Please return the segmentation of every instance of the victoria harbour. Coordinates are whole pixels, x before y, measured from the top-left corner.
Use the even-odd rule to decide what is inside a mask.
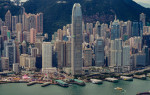
[[[105,82],[104,80],[103,84],[98,84],[86,83],[86,86],[72,85],[67,88],[62,87],[55,85],[50,85],[46,87],[42,87],[38,84],[31,86],[30,87],[23,83],[19,83],[1,84],[0,87],[0,95],[135,95],[139,92],[149,91],[150,89],[150,79],[144,80],[135,79],[132,81],[123,81],[121,80],[117,83]],[[122,87],[125,91],[124,93],[120,91],[113,89],[116,87]]]

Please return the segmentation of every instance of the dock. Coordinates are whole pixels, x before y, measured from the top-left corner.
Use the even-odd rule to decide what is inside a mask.
[[[50,85],[51,83],[50,82],[45,82],[47,83],[43,83],[41,86],[41,87],[45,87]]]
[[[118,79],[114,78],[105,78],[105,80],[110,82],[117,83],[118,81]]]
[[[38,82],[35,81],[27,83],[27,86],[31,86],[37,83]]]

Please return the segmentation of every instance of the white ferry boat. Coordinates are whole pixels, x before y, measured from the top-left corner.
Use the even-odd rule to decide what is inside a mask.
[[[90,79],[90,81],[94,84],[102,84],[102,80],[94,79]]]
[[[133,81],[133,77],[121,76],[120,77],[121,79],[127,81]]]

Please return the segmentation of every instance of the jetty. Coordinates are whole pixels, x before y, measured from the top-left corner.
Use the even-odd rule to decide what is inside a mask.
[[[47,83],[43,83],[41,86],[41,87],[45,87],[50,85],[51,83],[50,82],[45,82]]]
[[[38,82],[35,81],[27,83],[27,86],[31,86],[37,83]]]

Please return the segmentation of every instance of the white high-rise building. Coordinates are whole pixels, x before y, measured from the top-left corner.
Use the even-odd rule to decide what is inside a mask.
[[[72,66],[71,64],[71,69],[72,75],[81,75],[82,73],[83,60],[82,59],[82,44],[83,40],[82,33],[82,14],[81,7],[79,3],[75,3],[72,10],[72,31],[71,35],[72,33],[71,37],[72,35],[71,44],[71,62]]]
[[[44,69],[51,68],[52,68],[52,47],[51,42],[43,42],[42,45],[42,72]]]
[[[121,62],[122,64],[122,40],[120,39],[114,39],[116,40],[111,40],[111,46],[110,50],[111,54],[110,59],[110,66],[114,66],[118,67],[122,65]]]

